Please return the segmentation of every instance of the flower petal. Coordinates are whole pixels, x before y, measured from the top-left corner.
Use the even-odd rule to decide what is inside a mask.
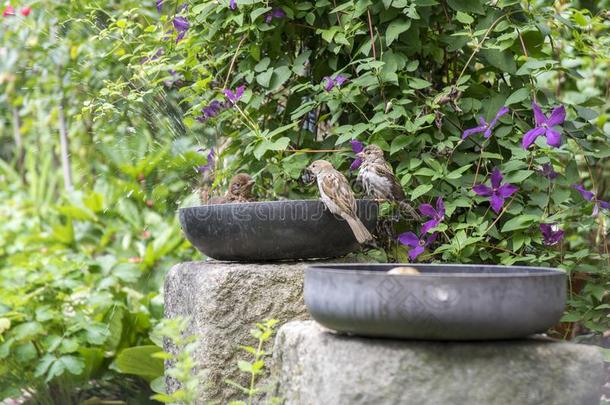
[[[351,146],[354,153],[360,153],[364,148],[364,144],[360,141],[354,139],[350,141]]]
[[[546,123],[547,121],[546,117],[540,108],[540,106],[533,101],[532,102],[532,107],[534,114],[536,126],[541,126],[541,125]]]
[[[597,200],[598,203],[601,208],[608,210],[610,210],[610,203],[606,201],[601,200]]]
[[[422,204],[419,206],[419,210],[422,215],[434,218],[437,216],[437,211],[429,204]]]
[[[325,78],[324,76],[322,83],[323,81],[325,91],[331,91],[333,88],[335,84],[335,81],[331,78],[327,76]]]
[[[534,143],[535,139],[543,134],[546,130],[544,127],[535,127],[529,131],[525,134],[522,140],[522,145],[523,149],[527,149]]]
[[[504,198],[508,198],[518,190],[518,187],[514,185],[510,184],[505,184],[498,188],[497,193],[499,195]]]
[[[493,194],[490,198],[490,204],[493,211],[497,214],[500,212],[504,204],[504,198],[498,194]]]
[[[436,206],[437,214],[441,219],[444,218],[445,212],[445,206],[442,197],[438,197],[437,199]]]
[[[492,173],[490,177],[491,179],[491,184],[493,189],[495,190],[499,188],[501,184],[503,177],[501,173],[497,167],[492,170]]]
[[[476,127],[465,130],[462,135],[462,139],[466,139],[469,136],[475,133],[484,132],[487,128],[487,126],[478,126],[480,127]]]
[[[237,7],[236,0],[230,0],[230,8],[231,10],[235,10]]]
[[[338,87],[342,86],[348,79],[344,76],[342,75],[338,75],[334,80],[335,85]]]
[[[599,206],[596,202],[593,207],[592,216],[596,217],[599,213]]]
[[[560,125],[564,123],[566,114],[565,107],[562,105],[553,110],[548,120],[547,121],[547,126],[552,127],[558,125]]]
[[[421,228],[421,234],[423,235],[428,233],[428,231],[436,227],[440,222],[438,219],[433,219],[424,223]]]
[[[492,195],[493,191],[490,187],[487,186],[482,184],[477,184],[479,185],[475,185],[472,189],[477,195],[486,197]]]
[[[409,257],[411,260],[415,260],[420,254],[424,252],[425,248],[422,246],[417,246],[412,249],[409,250]]]
[[[592,201],[595,196],[593,192],[586,190],[582,184],[573,184],[572,187],[578,191],[584,199],[588,201]]]
[[[559,147],[561,144],[561,134],[557,131],[554,130],[550,128],[549,127],[546,131],[547,144],[554,147]]]
[[[360,158],[356,158],[352,163],[350,166],[350,170],[352,171],[358,169],[362,164],[362,159]]]
[[[414,233],[409,231],[401,234],[398,237],[398,241],[402,244],[406,246],[416,247],[419,246],[419,237]]]
[[[433,243],[437,238],[439,234],[440,233],[436,232],[434,233],[428,237],[425,243],[425,246],[427,246]]]
[[[500,108],[496,115],[489,124],[489,129],[491,130],[496,124],[500,117],[506,114],[509,110],[509,108],[505,106],[501,107],[503,108]]]

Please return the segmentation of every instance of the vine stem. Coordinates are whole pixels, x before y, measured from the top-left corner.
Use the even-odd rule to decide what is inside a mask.
[[[370,11],[367,7],[367,11],[368,27],[371,41],[371,45],[373,54],[373,58],[376,60],[377,59],[377,55],[375,42],[375,38],[373,30],[372,19]]]
[[[236,49],[235,53],[232,58],[229,67],[223,86],[223,88],[227,88],[228,81],[231,74],[233,70],[236,59],[239,53],[239,51],[242,45],[246,38],[245,34],[240,40]]]
[[[480,169],[480,167],[482,160],[482,155],[484,151],[484,147],[482,145],[479,158],[476,169],[475,174],[473,181],[473,183],[471,187],[473,187],[477,184],[476,183]]]

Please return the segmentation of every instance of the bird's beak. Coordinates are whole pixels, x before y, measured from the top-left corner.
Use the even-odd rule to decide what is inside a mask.
[[[250,186],[255,184],[255,180],[253,179],[247,182],[247,186]]]

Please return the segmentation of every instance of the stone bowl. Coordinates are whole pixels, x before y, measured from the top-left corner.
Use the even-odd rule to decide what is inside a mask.
[[[530,267],[478,265],[425,264],[331,264],[310,266],[306,269],[304,291],[305,303],[312,317],[325,327],[343,333],[375,337],[434,340],[484,340],[520,338],[545,331],[559,321],[564,309],[566,298],[566,274],[560,270]],[[387,274],[388,270],[401,266],[414,267],[420,274],[397,275]]]
[[[360,248],[346,221],[334,215],[318,200],[285,200],[279,201],[207,205],[179,209],[179,217],[182,229],[190,242],[205,255],[218,260],[251,262],[258,261],[291,260],[341,257]],[[357,214],[370,231],[376,227],[378,212],[378,204],[372,200],[357,200]]]

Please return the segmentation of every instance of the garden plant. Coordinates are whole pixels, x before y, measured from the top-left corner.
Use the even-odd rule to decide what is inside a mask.
[[[159,331],[179,341],[178,326],[163,323],[162,281],[171,264],[198,256],[182,235],[175,215],[179,206],[198,204],[201,189],[220,196],[235,172],[253,175],[259,200],[317,198],[317,188],[301,181],[304,169],[317,159],[326,159],[355,183],[360,162],[356,154],[369,144],[379,145],[422,221],[392,221],[393,243],[361,252],[370,261],[477,263],[557,267],[569,273],[568,309],[552,335],[567,339],[585,335],[602,337],[610,335],[610,240],[610,14],[608,1],[331,0],[297,1],[222,0],[90,1],[7,2],[0,18],[0,145],[0,398],[29,398],[42,403],[70,404],[92,398],[146,401],[178,399],[165,394],[160,377],[167,354],[161,353]],[[263,351],[257,349],[254,363],[239,363],[252,380],[232,384],[251,397],[258,392],[254,384]],[[183,373],[189,374],[188,356],[182,356]],[[182,341],[187,352],[192,342]]]

